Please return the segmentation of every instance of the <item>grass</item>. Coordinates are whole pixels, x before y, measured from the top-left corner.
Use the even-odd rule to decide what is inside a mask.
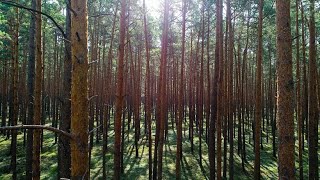
[[[148,179],[148,143],[146,137],[142,134],[139,146],[139,157],[135,158],[134,135],[133,127],[129,131],[125,129],[124,162],[124,173],[121,179]],[[191,145],[188,139],[188,132],[183,133],[183,146],[182,169],[182,179],[209,179],[209,173],[208,148],[204,138],[202,145],[202,165],[199,164],[199,155],[198,151],[199,145],[199,139],[195,130],[194,145],[194,153],[191,152]],[[43,139],[44,139],[41,157],[41,179],[57,179],[57,145],[54,134],[44,130]],[[164,147],[163,168],[163,179],[175,179],[176,142],[176,133],[171,126],[171,119],[169,119],[169,125],[168,138],[165,143]],[[249,141],[249,137],[252,132],[246,132],[246,155],[247,162],[245,165],[245,172],[242,171],[241,160],[237,152],[237,138],[235,138],[234,147],[234,165],[235,179],[253,179],[253,164],[254,160],[253,141]],[[272,137],[268,137],[270,142],[266,143],[267,134],[263,131],[263,150],[261,150],[261,171],[262,179],[278,179],[277,174],[277,161],[272,155]],[[2,160],[0,163],[0,179],[11,179],[10,164],[10,145],[11,141],[0,135],[0,156]],[[92,152],[92,158],[90,168],[90,179],[102,179],[102,140],[97,143],[95,142]],[[18,179],[24,179],[25,173],[25,149],[23,141],[23,132],[19,131],[18,137],[17,156]],[[108,151],[106,155],[107,163],[107,171],[108,179],[112,179],[113,173],[113,145],[114,131],[109,132]],[[303,154],[304,168],[304,175],[307,179],[308,167],[307,165],[308,161],[307,146]],[[298,160],[298,143],[296,140],[296,161]],[[144,132],[144,125],[142,120],[141,128],[141,133]],[[155,130],[153,133],[153,141],[155,136]],[[114,129],[112,123],[110,129]],[[298,161],[295,166],[298,168]],[[184,128],[189,127],[186,124]],[[271,132],[267,136],[271,136]]]

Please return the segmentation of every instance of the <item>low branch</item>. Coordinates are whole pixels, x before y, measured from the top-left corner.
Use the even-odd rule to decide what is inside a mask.
[[[302,35],[298,35],[294,37],[293,36],[292,41],[293,41],[301,36]]]
[[[100,128],[102,128],[100,127],[104,124],[99,125],[98,127],[96,127],[87,133],[90,135],[92,135],[93,132]]]
[[[108,13],[99,13],[101,14],[90,15],[89,17],[95,18],[103,16],[109,16],[114,14]]]
[[[89,62],[89,67],[91,65],[99,62],[99,58],[98,60],[96,60]]]
[[[48,14],[41,11],[40,11],[27,7],[24,6],[15,2],[10,1],[6,0],[0,0],[1,3],[11,6],[13,6],[18,8],[23,9],[37,13],[38,13],[45,16],[46,17],[52,21],[53,23],[59,30],[62,34],[65,39],[67,39],[67,37],[64,31],[60,25],[55,21],[53,17]]]
[[[69,139],[73,139],[75,138],[73,134],[60,130],[60,129],[49,126],[39,125],[19,125],[17,126],[8,126],[0,127],[0,131],[7,130],[13,130],[30,129],[36,129],[47,130],[55,133],[59,135],[62,135],[69,138]]]
[[[91,96],[88,100],[89,102],[95,98],[99,96],[98,95],[95,95]]]
[[[70,0],[68,0],[66,1],[67,9],[69,9],[76,17],[77,15],[77,14],[71,7]]]

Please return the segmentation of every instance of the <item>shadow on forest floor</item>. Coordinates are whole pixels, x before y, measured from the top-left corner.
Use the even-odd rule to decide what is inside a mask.
[[[128,132],[126,124],[125,129],[124,158],[124,173],[121,179],[148,179],[148,158],[149,154],[148,149],[148,140],[144,133],[144,125],[141,120],[141,138],[139,142],[138,151],[139,157],[135,157],[134,134],[133,126]],[[200,164],[199,151],[199,138],[195,129],[194,134],[194,152],[191,152],[191,145],[188,136],[188,131],[183,134],[183,153],[181,167],[182,179],[209,179],[208,148],[203,135],[202,146],[202,164]],[[41,179],[56,179],[57,175],[57,145],[54,134],[50,132],[44,131],[44,139],[41,157]],[[277,179],[277,163],[272,154],[272,145],[271,128],[268,134],[263,131],[263,148],[261,151],[261,169],[262,179]],[[164,145],[163,168],[163,179],[175,179],[176,143],[176,132],[172,130],[172,126],[171,119],[169,119],[169,127],[168,136]],[[254,157],[252,140],[249,141],[249,132],[246,132],[246,155],[245,172],[242,171],[241,160],[237,152],[237,138],[234,139],[234,175],[235,179],[253,179],[253,165]],[[0,135],[0,157],[2,160],[0,163],[0,179],[11,179],[10,164],[10,141],[4,136]],[[99,143],[94,142],[94,146],[92,150],[92,158],[90,168],[91,179],[102,179],[102,143],[100,139]],[[24,144],[23,131],[19,131],[18,136],[17,157],[18,179],[24,179],[25,173],[25,149]],[[113,173],[113,149],[114,132],[108,132],[108,151],[106,155],[107,162],[106,166],[108,179],[112,179]],[[306,179],[308,170],[307,161],[307,142],[305,142],[305,150],[303,155],[304,165],[304,173]],[[155,136],[155,122],[153,122],[153,132],[152,137],[154,142]],[[187,130],[189,125],[184,123],[183,128]],[[113,123],[109,129],[113,129]],[[268,135],[268,143],[265,143]],[[296,149],[298,149],[298,143],[296,143]],[[153,146],[152,152],[155,151]],[[237,131],[233,134],[237,135]],[[229,151],[229,143],[227,147]],[[298,162],[295,166],[298,167]],[[296,151],[296,156],[298,155]]]

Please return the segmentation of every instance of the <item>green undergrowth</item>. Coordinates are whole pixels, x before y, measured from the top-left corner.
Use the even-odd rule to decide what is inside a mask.
[[[148,154],[148,142],[144,132],[143,118],[141,126],[141,138],[139,142],[139,157],[135,157],[134,136],[134,132],[133,127],[128,132],[127,125],[125,126],[124,155],[124,172],[121,179],[148,179]],[[199,147],[199,138],[195,128],[194,145],[194,151],[191,153],[191,145],[188,136],[188,124],[184,124],[183,137],[182,177],[182,179],[209,179],[209,171],[208,148],[203,135],[202,146],[202,164],[200,164]],[[43,138],[43,146],[41,156],[41,179],[57,179],[57,143],[55,140],[55,136],[52,132],[44,131]],[[252,137],[250,137],[249,130],[246,134],[246,154],[245,171],[242,170],[241,159],[237,152],[237,136],[234,140],[234,178],[239,180],[248,179],[253,179],[253,174],[254,154]],[[273,157],[272,150],[272,139],[271,128],[268,133],[262,131],[263,148],[261,151],[261,171],[262,179],[278,179],[277,172],[277,160]],[[176,131],[172,130],[172,126],[171,119],[169,119],[169,127],[168,136],[164,145],[163,170],[163,179],[175,179],[176,143]],[[10,140],[1,134],[0,139],[0,179],[11,179],[10,164]],[[90,179],[102,179],[102,137],[97,143],[95,135],[94,146],[92,150],[92,157],[90,167]],[[24,179],[25,175],[25,157],[24,134],[22,130],[18,134],[17,157],[18,179]],[[113,173],[113,147],[114,131],[109,131],[108,151],[106,155],[107,162],[106,166],[108,179],[112,179]],[[307,163],[308,159],[307,150],[307,142],[305,142],[305,150],[303,154],[304,168],[304,175],[307,179],[308,168]],[[296,168],[298,168],[298,143],[296,140]],[[153,123],[153,140],[155,139],[155,123]],[[114,129],[112,123],[109,129]],[[227,180],[228,178],[228,167],[227,169]],[[227,147],[229,153],[229,143]],[[227,161],[229,156],[228,152]],[[234,133],[237,135],[237,131]]]

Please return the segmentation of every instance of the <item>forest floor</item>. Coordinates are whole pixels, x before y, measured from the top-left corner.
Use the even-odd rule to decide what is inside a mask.
[[[124,170],[123,179],[148,179],[148,142],[146,136],[144,136],[144,125],[142,121],[141,128],[141,139],[139,143],[139,157],[135,158],[134,135],[134,131],[132,127],[128,133],[126,125],[125,133]],[[183,132],[183,148],[182,171],[182,179],[196,179],[203,180],[209,178],[208,146],[205,142],[205,138],[203,138],[202,149],[202,164],[199,163],[199,138],[195,130],[194,143],[194,153],[191,152],[191,145],[188,139],[188,131]],[[41,179],[57,179],[57,143],[55,140],[55,136],[52,132],[44,131],[43,138],[43,147],[41,157]],[[261,171],[262,179],[278,179],[277,174],[277,159],[273,158],[271,128],[268,135],[263,130],[263,148],[261,151]],[[249,135],[252,134],[249,130],[246,134],[246,155],[245,172],[242,171],[241,160],[237,152],[237,137],[234,143],[234,174],[235,179],[253,179],[253,166],[254,162],[253,141],[249,141]],[[176,132],[172,130],[170,119],[169,120],[169,125],[168,138],[164,146],[163,169],[163,179],[175,179],[176,140]],[[10,168],[10,141],[5,136],[0,135],[0,168],[0,180],[11,179]],[[92,153],[92,157],[90,169],[90,179],[102,179],[102,139],[97,143],[95,138]],[[24,135],[23,131],[19,131],[18,135],[17,156],[18,179],[24,179],[25,173],[25,156]],[[114,131],[109,132],[108,153],[106,154],[107,164],[107,171],[108,179],[112,179],[113,173],[113,145]],[[308,169],[307,142],[305,142],[305,150],[303,155],[304,167],[304,176],[307,178]],[[298,143],[296,140],[296,161],[298,160]],[[298,168],[298,162],[296,162],[296,169]],[[228,165],[227,167],[227,180],[228,178]],[[269,142],[266,142],[267,135]],[[186,124],[184,128],[189,127]],[[222,140],[222,149],[223,147],[223,138]],[[153,134],[153,142],[155,135]],[[112,124],[110,129],[113,129]]]

